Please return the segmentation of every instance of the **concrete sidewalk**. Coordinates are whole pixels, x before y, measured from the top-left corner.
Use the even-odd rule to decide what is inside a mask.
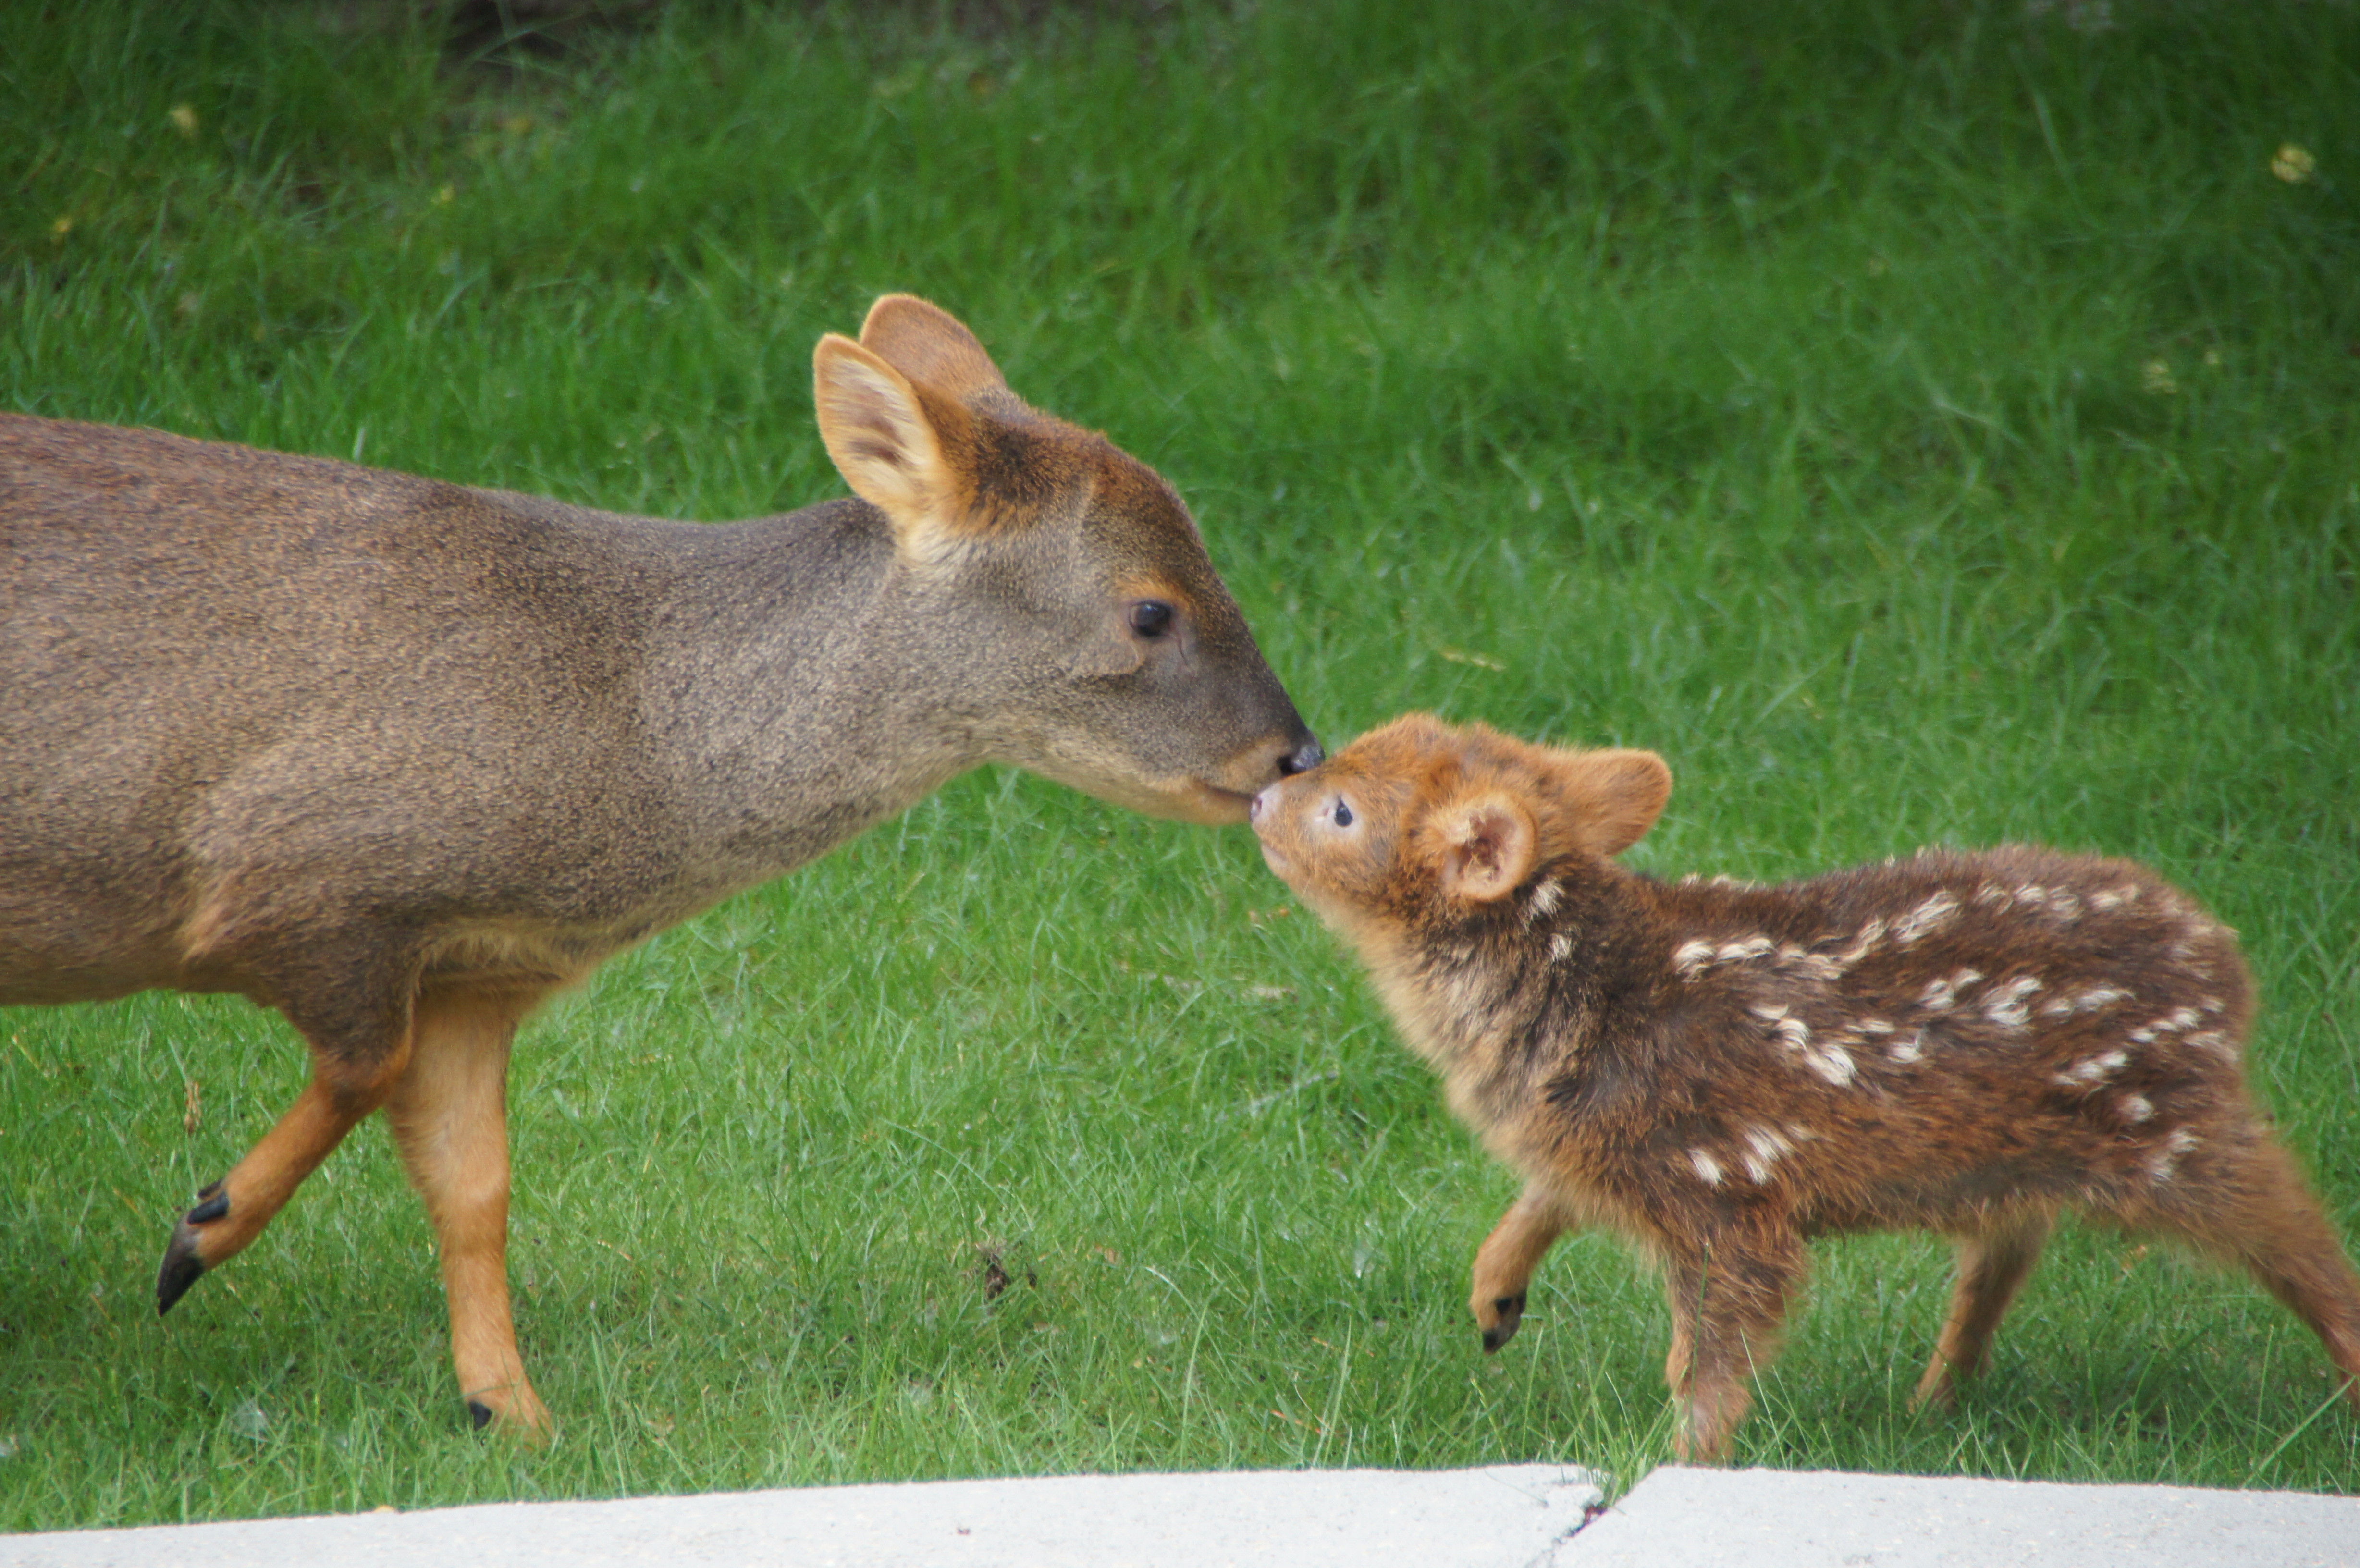
[[[1062,1477],[869,1486],[577,1503],[489,1505],[426,1511],[0,1537],[0,1565],[48,1568],[442,1568],[550,1563],[909,1568],[2360,1568],[2360,1500],[2305,1495],[1785,1472],[1658,1469],[1610,1511],[1588,1472],[1558,1465],[1518,1465],[1451,1472],[1307,1472]]]

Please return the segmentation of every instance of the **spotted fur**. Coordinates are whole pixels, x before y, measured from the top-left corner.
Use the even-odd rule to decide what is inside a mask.
[[[1803,1271],[1803,1239],[1821,1234],[1916,1226],[1956,1237],[1961,1269],[1952,1310],[1918,1396],[1941,1403],[1982,1363],[1990,1335],[2062,1211],[2173,1236],[2248,1269],[2314,1328],[2346,1377],[2360,1380],[2360,1285],[2301,1176],[2256,1109],[2237,1066],[2254,1001],[2234,933],[2143,866],[2019,844],[1975,854],[1938,850],[1778,887],[1635,875],[1612,858],[1645,833],[1669,796],[1670,773],[1652,753],[1560,751],[1414,714],[1362,737],[1318,770],[1266,788],[1252,814],[1270,865],[1360,951],[1408,1043],[1438,1070],[1453,1109],[1527,1180],[1526,1191],[1477,1255],[1472,1307],[1490,1349],[1514,1333],[1534,1267],[1566,1228],[1602,1224],[1633,1237],[1664,1269],[1676,1320],[1668,1376],[1683,1413],[1683,1452],[1702,1458],[1724,1454]]]

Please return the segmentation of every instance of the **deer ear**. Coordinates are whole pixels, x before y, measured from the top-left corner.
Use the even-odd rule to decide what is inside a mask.
[[[860,343],[914,382],[926,384],[964,402],[984,393],[1008,394],[1005,380],[981,344],[962,322],[935,305],[912,295],[893,294],[879,298],[870,309],[861,331]]]
[[[1479,903],[1491,902],[1509,894],[1521,883],[1535,860],[1536,833],[1532,818],[1521,804],[1503,795],[1486,795],[1451,806],[1444,814],[1439,877],[1446,895]]]
[[[1557,768],[1562,786],[1574,814],[1575,830],[1584,849],[1609,858],[1631,847],[1651,829],[1667,802],[1674,780],[1667,766],[1658,755],[1645,750],[1604,749],[1568,754]]]
[[[966,410],[925,391],[877,353],[841,335],[824,335],[814,353],[814,397],[819,431],[835,464],[855,493],[884,512],[892,524],[901,555],[914,563],[935,562],[956,549],[956,523],[972,503],[972,481],[949,456],[970,446]]]

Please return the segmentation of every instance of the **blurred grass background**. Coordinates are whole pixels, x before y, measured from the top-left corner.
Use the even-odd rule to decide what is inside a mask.
[[[0,34],[0,406],[332,455],[620,509],[721,518],[840,494],[810,422],[809,348],[890,289],[923,292],[968,320],[1028,399],[1108,432],[1180,485],[1273,662],[1330,743],[1413,705],[1554,738],[1656,747],[1680,785],[1638,866],[1774,878],[1939,843],[2028,838],[2148,859],[2243,931],[2267,1005],[2252,1070],[2348,1237],[2360,1228],[2360,14],[2348,3],[1428,4],[645,6],[523,36],[407,4],[16,3]],[[429,1231],[378,1127],[357,1133],[258,1244],[158,1323],[151,1272],[173,1215],[293,1098],[304,1057],[283,1023],[240,1002],[168,996],[0,1018],[0,1527],[16,1530],[480,1500],[1060,1470],[1573,1461],[1632,1480],[1668,1453],[1661,1301],[1614,1244],[1571,1240],[1546,1266],[1518,1342],[1486,1360],[1463,1312],[1466,1261],[1515,1185],[1454,1126],[1347,960],[1262,867],[1250,837],[1137,820],[1028,778],[979,774],[819,865],[661,938],[528,1028],[513,1076],[519,1337],[564,1436],[541,1454],[475,1439],[453,1394]],[[1922,1236],[1834,1242],[1737,1452],[1741,1464],[2355,1490],[2360,1439],[2310,1334],[2247,1282],[2103,1233],[2058,1244],[1956,1414],[1905,1411],[1948,1293],[1948,1249]]]

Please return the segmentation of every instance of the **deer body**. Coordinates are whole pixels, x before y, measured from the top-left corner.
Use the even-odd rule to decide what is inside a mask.
[[[827,337],[815,359],[822,432],[857,496],[738,525],[673,523],[152,432],[0,416],[0,1004],[91,1000],[157,986],[241,993],[285,1013],[312,1047],[314,1079],[280,1124],[180,1223],[158,1279],[159,1309],[252,1238],[352,1125],[382,1106],[440,1231],[459,1375],[475,1418],[534,1431],[548,1423],[515,1350],[505,1279],[505,1063],[515,1024],[549,992],[718,899],[804,863],[984,761],[1013,762],[1132,806],[1203,822],[1238,819],[1251,789],[1318,757],[1167,485],[1108,443],[1017,402],[965,328],[923,301],[889,296],[855,342]]]
[[[1681,1406],[1683,1454],[1723,1455],[1804,1272],[1806,1237],[1863,1229],[1930,1228],[1957,1239],[1959,1284],[1919,1399],[1944,1403],[1983,1360],[1990,1336],[2064,1210],[2180,1238],[2247,1269],[2317,1332],[2344,1375],[2360,1380],[2360,1287],[2317,1203],[2245,1089],[2240,1058],[2254,1004],[2234,935],[2169,884],[2136,865],[2019,845],[1976,855],[1937,852],[1775,887],[1653,880],[1612,863],[1661,811],[1671,779],[1652,753],[1559,751],[1414,716],[1360,738],[1317,773],[1271,786],[1252,808],[1272,866],[1360,950],[1407,1040],[1442,1073],[1454,1109],[1528,1185],[1476,1257],[1471,1306],[1489,1351],[1515,1333],[1535,1267],[1567,1228],[1603,1225],[1633,1239],[1664,1269],[1675,1322],[1667,1375]]]

